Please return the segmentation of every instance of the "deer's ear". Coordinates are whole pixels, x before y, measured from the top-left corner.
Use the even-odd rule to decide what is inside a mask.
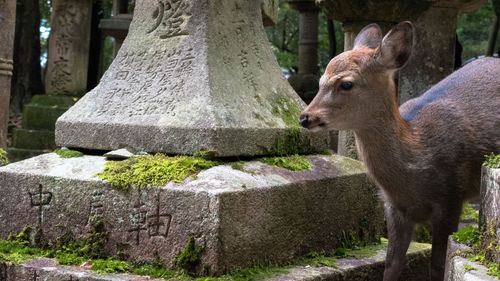
[[[383,39],[380,47],[375,54],[375,59],[384,67],[391,70],[400,68],[404,66],[410,57],[413,45],[413,26],[409,20],[398,24],[389,31]]]
[[[355,39],[353,49],[360,49],[365,48],[376,49],[380,44],[382,40],[382,33],[380,28],[377,24],[373,23],[364,27],[359,33]]]

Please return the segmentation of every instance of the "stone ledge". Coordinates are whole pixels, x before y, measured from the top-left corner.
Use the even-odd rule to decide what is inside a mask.
[[[448,267],[449,272],[446,281],[498,281],[499,279],[493,276],[487,275],[487,268],[477,262],[472,262],[465,258],[458,256],[452,258]],[[467,271],[464,266],[471,266],[475,269]]]
[[[3,281],[10,281],[33,280],[37,278],[48,281],[65,281],[70,280],[75,281],[80,280],[93,281],[126,280],[134,281],[145,280],[161,280],[159,279],[151,279],[147,276],[141,276],[125,274],[99,274],[84,268],[76,266],[61,266],[57,265],[54,259],[41,258],[18,266],[0,263],[0,277],[4,277]],[[382,280],[384,265],[385,253],[386,249],[381,249],[371,257],[360,259],[340,259],[338,262],[338,268],[302,266],[289,269],[289,273],[266,280],[270,281],[313,281],[328,280],[332,281],[375,280]],[[430,245],[426,244],[412,243],[407,254],[407,264],[403,272],[401,280],[412,281],[418,281],[427,280],[428,272],[428,264],[430,256]]]

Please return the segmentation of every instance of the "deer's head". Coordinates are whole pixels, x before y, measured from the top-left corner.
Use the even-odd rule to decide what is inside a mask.
[[[355,129],[362,128],[377,120],[381,113],[393,110],[395,103],[395,87],[392,78],[395,71],[404,66],[410,56],[413,43],[413,25],[409,22],[403,22],[393,27],[383,39],[380,27],[376,24],[371,24],[362,29],[355,40],[353,50],[341,53],[330,61],[319,83],[319,91],[313,100],[300,116],[300,123],[303,127],[316,131],[322,129],[334,130]]]

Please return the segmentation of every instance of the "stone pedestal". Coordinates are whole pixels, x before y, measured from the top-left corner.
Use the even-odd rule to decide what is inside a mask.
[[[87,94],[56,122],[56,145],[104,150],[118,149],[127,146],[141,150],[177,154],[192,154],[199,150],[210,150],[221,156],[249,156],[273,153],[273,147],[289,135],[298,133],[304,145],[300,147],[303,152],[310,151],[312,147],[323,149],[327,147],[327,134],[313,135],[300,128],[297,121],[304,104],[284,78],[267,41],[262,22],[260,1],[222,1],[186,0],[171,2],[149,0],[137,2],[129,33],[117,56],[97,87]]]
[[[86,92],[89,54],[92,0],[56,0],[51,2],[53,9],[51,17],[51,32],[49,40],[49,48],[45,81],[47,94],[54,95],[81,96]]]
[[[498,264],[500,263],[500,251],[498,245],[500,238],[500,193],[499,195],[500,187],[500,169],[495,169],[483,166],[482,169],[482,178],[481,183],[480,198],[479,229],[483,230],[482,241],[481,240],[482,248],[485,250],[487,259]]]
[[[190,237],[195,238],[197,247],[205,245],[201,263],[209,266],[212,272],[220,273],[232,268],[249,266],[255,263],[281,263],[313,251],[332,250],[337,247],[347,233],[353,234],[363,242],[377,241],[383,227],[382,207],[378,200],[377,189],[369,180],[360,162],[339,156],[308,156],[313,169],[295,172],[279,168],[273,168],[261,162],[246,162],[240,171],[225,165],[217,166],[199,173],[196,177],[188,178],[182,183],[170,183],[165,186],[147,188],[140,191],[133,189],[128,192],[114,190],[95,176],[104,169],[105,158],[96,156],[61,159],[54,152],[5,166],[0,168],[0,239],[4,239],[11,233],[20,232],[25,226],[30,225],[41,230],[42,242],[54,241],[65,234],[77,239],[86,236],[92,221],[103,221],[110,236],[105,248],[106,255],[116,255],[118,250],[132,259],[151,260],[155,258],[155,253],[169,265],[174,257],[184,248]]]
[[[16,7],[16,1],[12,0],[1,0],[0,4],[2,8],[0,12],[0,22],[2,25],[2,31],[0,34],[0,107],[0,147],[5,147],[7,136],[7,126],[9,115],[9,105],[11,82],[13,63],[12,59],[13,55]]]

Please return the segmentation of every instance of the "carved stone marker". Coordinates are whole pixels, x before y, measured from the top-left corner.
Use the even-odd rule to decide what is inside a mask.
[[[51,2],[53,9],[51,17],[51,31],[49,41],[49,48],[47,64],[46,82],[46,93],[52,95],[59,95],[80,96],[86,92],[87,84],[87,77],[89,54],[91,10],[92,10],[92,0],[56,0]]]
[[[500,238],[500,169],[495,169],[484,166],[483,165],[482,170],[480,205],[479,227],[484,232],[482,236],[482,249],[484,249],[486,253],[486,258],[490,261],[500,263],[500,249],[498,245]]]
[[[177,154],[192,154],[199,150],[213,150],[220,156],[267,155],[277,141],[293,131],[299,130],[297,122],[301,109],[305,106],[283,76],[269,45],[262,24],[261,1],[226,0],[222,1],[190,0],[146,0],[137,2],[129,33],[117,56],[97,87],[87,94],[74,106],[58,119],[56,126],[56,144],[63,146],[105,150],[119,149],[126,146],[141,150]],[[310,149],[309,144],[320,149],[328,147],[325,133],[311,137],[310,142],[302,148],[306,151]],[[303,130],[300,134],[307,139],[310,133]]]
[[[150,187],[142,190],[132,189],[127,192],[116,190],[94,176],[104,168],[105,158],[100,156],[90,156],[62,159],[53,152],[0,168],[0,239],[4,239],[11,233],[18,233],[27,225],[35,226],[43,232],[43,242],[54,241],[59,237],[66,235],[75,238],[86,237],[92,223],[98,221],[103,222],[110,237],[104,248],[107,255],[116,256],[118,251],[132,260],[152,260],[158,257],[170,265],[174,257],[184,249],[190,237],[194,237],[196,246],[205,246],[201,262],[209,267],[212,272],[221,273],[231,268],[251,266],[254,262],[285,262],[313,251],[332,250],[340,245],[346,234],[353,234],[365,242],[375,242],[383,229],[383,215],[376,188],[369,180],[361,163],[357,161],[339,156],[307,156],[313,169],[295,172],[280,168],[273,168],[261,162],[246,162],[241,170],[236,170],[226,165],[217,166],[199,173],[196,177],[188,178],[182,183],[171,183],[161,187]]]

